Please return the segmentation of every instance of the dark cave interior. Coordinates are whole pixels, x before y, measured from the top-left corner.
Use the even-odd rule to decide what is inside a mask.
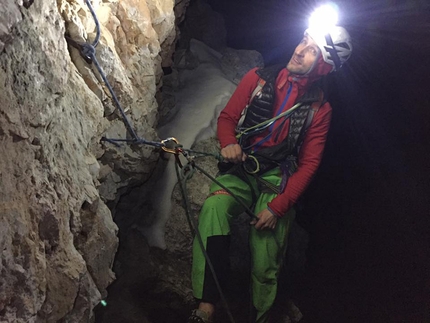
[[[336,1],[343,15],[340,24],[347,28],[354,41],[354,52],[350,61],[337,75],[330,75],[329,100],[333,107],[333,119],[323,161],[317,175],[305,195],[299,222],[310,234],[310,242],[307,253],[308,260],[305,273],[298,276],[294,284],[294,293],[307,322],[430,322],[430,246],[428,197],[430,192],[429,144],[430,96],[428,91],[430,70],[430,4],[426,1],[357,1]],[[287,60],[306,27],[307,12],[317,4],[312,1],[270,1],[266,2],[247,1],[211,0],[210,4],[214,10],[222,13],[226,22],[228,45],[233,48],[255,49],[262,53],[267,65]]]

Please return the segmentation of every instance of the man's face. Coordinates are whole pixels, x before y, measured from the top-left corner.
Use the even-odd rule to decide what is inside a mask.
[[[311,69],[318,58],[320,53],[319,47],[317,45],[311,37],[307,35],[305,35],[302,40],[295,49],[295,50],[288,64],[287,63],[287,68],[291,73],[299,75],[304,75],[308,73]]]

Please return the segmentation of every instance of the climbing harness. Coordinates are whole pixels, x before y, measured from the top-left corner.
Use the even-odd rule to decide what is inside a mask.
[[[241,146],[243,151],[248,155],[260,149],[273,135],[276,142],[281,130],[287,120],[290,120],[289,132],[286,139],[290,143],[291,149],[290,154],[293,153],[293,149],[296,145],[300,148],[303,135],[311,124],[314,114],[325,101],[324,93],[317,84],[310,87],[294,106],[286,111],[282,112],[292,92],[293,85],[289,82],[286,94],[281,104],[273,117],[273,106],[275,98],[276,80],[280,72],[285,67],[281,65],[276,65],[266,68],[254,71],[259,77],[257,84],[250,97],[246,106],[242,111],[238,125],[236,128],[236,138]],[[249,141],[250,138],[262,133],[266,129],[268,130],[266,135],[261,139],[251,144]]]
[[[244,129],[239,129],[239,133],[236,135],[236,139],[240,140],[243,137],[249,135],[253,135],[262,131],[266,129],[272,125],[275,121],[281,118],[286,118],[286,119],[292,115],[295,111],[297,109],[303,104],[299,103],[298,103],[293,106],[293,107],[286,111],[276,116],[251,127]]]
[[[295,105],[286,111],[282,112],[290,96],[292,89],[292,84],[290,83],[284,98],[274,117],[268,113],[273,113],[275,81],[283,67],[276,65],[265,69],[256,70],[256,74],[260,77],[254,90],[251,95],[247,105],[241,114],[240,123],[236,128],[236,138],[243,151],[248,157],[243,164],[243,167],[248,174],[255,175],[260,175],[276,167],[281,168],[282,176],[280,188],[275,190],[271,187],[272,192],[283,193],[289,178],[297,168],[297,160],[304,136],[312,122],[314,115],[325,102],[324,93],[317,84],[312,85]],[[269,147],[262,146],[272,137],[277,142],[282,128],[289,119],[288,133],[283,141]],[[251,143],[250,139],[266,130],[266,135]]]

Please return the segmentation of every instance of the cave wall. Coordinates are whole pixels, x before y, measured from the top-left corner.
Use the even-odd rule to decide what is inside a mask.
[[[117,229],[107,204],[114,205],[130,185],[139,185],[147,180],[159,156],[149,147],[116,146],[100,143],[101,136],[127,138],[126,129],[111,101],[110,95],[93,66],[84,61],[78,51],[66,44],[65,34],[77,41],[92,41],[95,36],[95,23],[84,1],[75,0],[4,0],[0,8],[0,246],[2,253],[0,268],[0,322],[88,322],[93,320],[93,309],[106,294],[106,288],[115,278],[111,269],[118,244]],[[154,129],[158,120],[156,94],[162,84],[162,67],[170,66],[177,33],[176,25],[181,20],[188,1],[134,0],[93,0],[93,5],[101,23],[101,36],[96,55],[138,135],[151,140],[158,140]]]

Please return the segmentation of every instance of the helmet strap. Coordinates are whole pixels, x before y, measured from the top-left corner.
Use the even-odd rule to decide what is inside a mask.
[[[336,70],[338,70],[341,66],[340,58],[339,57],[335,48],[332,38],[330,34],[326,34],[325,36],[326,42],[328,46],[324,46],[325,50],[330,53],[330,55],[335,65]]]

